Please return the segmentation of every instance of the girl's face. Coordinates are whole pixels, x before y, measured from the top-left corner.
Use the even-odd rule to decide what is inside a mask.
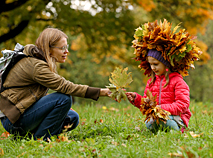
[[[150,64],[152,70],[156,75],[161,76],[159,75],[164,75],[166,71],[166,67],[163,63],[152,57],[148,56],[148,61]]]
[[[57,43],[55,46],[51,46],[50,49],[51,47],[50,51],[50,55],[56,59],[56,62],[63,63],[64,63],[67,57],[68,51],[67,39],[64,37],[62,37]]]

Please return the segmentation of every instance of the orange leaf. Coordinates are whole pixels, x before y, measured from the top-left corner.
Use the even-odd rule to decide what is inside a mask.
[[[9,137],[10,135],[10,133],[6,131],[5,133],[4,131],[0,137],[3,137],[0,139],[4,139]]]
[[[147,98],[142,98],[140,109],[141,113],[144,115],[146,115],[145,121],[148,120],[148,121],[152,118],[154,121],[155,119],[157,124],[159,124],[162,120],[165,124],[167,120],[171,118],[167,117],[171,114],[170,113],[164,110],[157,106],[157,104],[156,99],[157,95],[153,96],[151,92],[152,91],[147,90],[147,93],[146,91]]]
[[[63,135],[62,136],[58,136],[58,139],[55,140],[58,142],[60,142],[63,141],[61,142],[68,141],[68,137]]]
[[[103,121],[104,120],[100,119],[100,123],[103,123]]]

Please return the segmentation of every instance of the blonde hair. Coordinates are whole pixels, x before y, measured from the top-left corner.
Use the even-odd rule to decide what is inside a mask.
[[[50,46],[52,46],[56,45],[59,40],[64,37],[68,39],[68,36],[62,31],[58,29],[54,28],[47,28],[42,31],[37,39],[35,44],[39,49],[43,51],[45,58],[49,66],[51,71],[53,72],[57,72],[56,67],[56,59],[50,55]]]

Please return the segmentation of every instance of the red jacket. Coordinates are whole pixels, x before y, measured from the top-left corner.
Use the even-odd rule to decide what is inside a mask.
[[[171,113],[171,115],[179,115],[183,121],[186,126],[188,127],[188,123],[191,116],[191,113],[189,109],[190,101],[189,92],[189,88],[187,84],[185,82],[180,74],[176,72],[174,72],[169,74],[169,83],[165,88],[163,87],[166,83],[165,75],[159,76],[156,75],[156,79],[155,82],[150,85],[149,84],[151,81],[151,79],[148,80],[147,84],[145,89],[143,98],[146,97],[146,91],[149,89],[154,97],[157,93],[157,101],[158,105],[161,105],[161,108]],[[136,97],[134,103],[132,104],[139,108],[140,108],[142,96],[136,93]]]

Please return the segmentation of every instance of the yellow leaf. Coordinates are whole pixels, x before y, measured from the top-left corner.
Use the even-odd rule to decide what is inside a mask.
[[[199,137],[203,135],[203,133],[197,134],[196,134],[192,131],[190,131],[189,134],[194,138],[195,138]],[[188,135],[183,136],[186,137],[188,137]]]
[[[108,108],[106,106],[102,106],[102,109],[106,110]]]
[[[109,81],[113,84],[108,84],[111,86],[107,86],[105,87],[109,88],[112,93],[111,92],[110,97],[114,100],[115,100],[120,103],[122,98],[123,99],[126,100],[126,95],[124,89],[124,88],[129,86],[129,84],[133,81],[132,78],[131,72],[129,73],[127,73],[128,69],[128,67],[124,68],[123,70],[120,68],[116,67],[116,68],[111,74],[111,78],[110,76]]]
[[[196,134],[192,131],[190,132],[189,132],[192,137],[195,138],[199,137],[203,135],[203,133],[197,134]]]
[[[128,67],[124,68],[123,70],[120,68],[116,67],[116,68],[111,74],[111,78],[109,78],[109,81],[118,88],[124,88],[129,86],[129,84],[133,81],[132,78],[131,72],[127,73],[128,69]]]
[[[0,156],[4,156],[4,152],[2,148],[0,148]]]

